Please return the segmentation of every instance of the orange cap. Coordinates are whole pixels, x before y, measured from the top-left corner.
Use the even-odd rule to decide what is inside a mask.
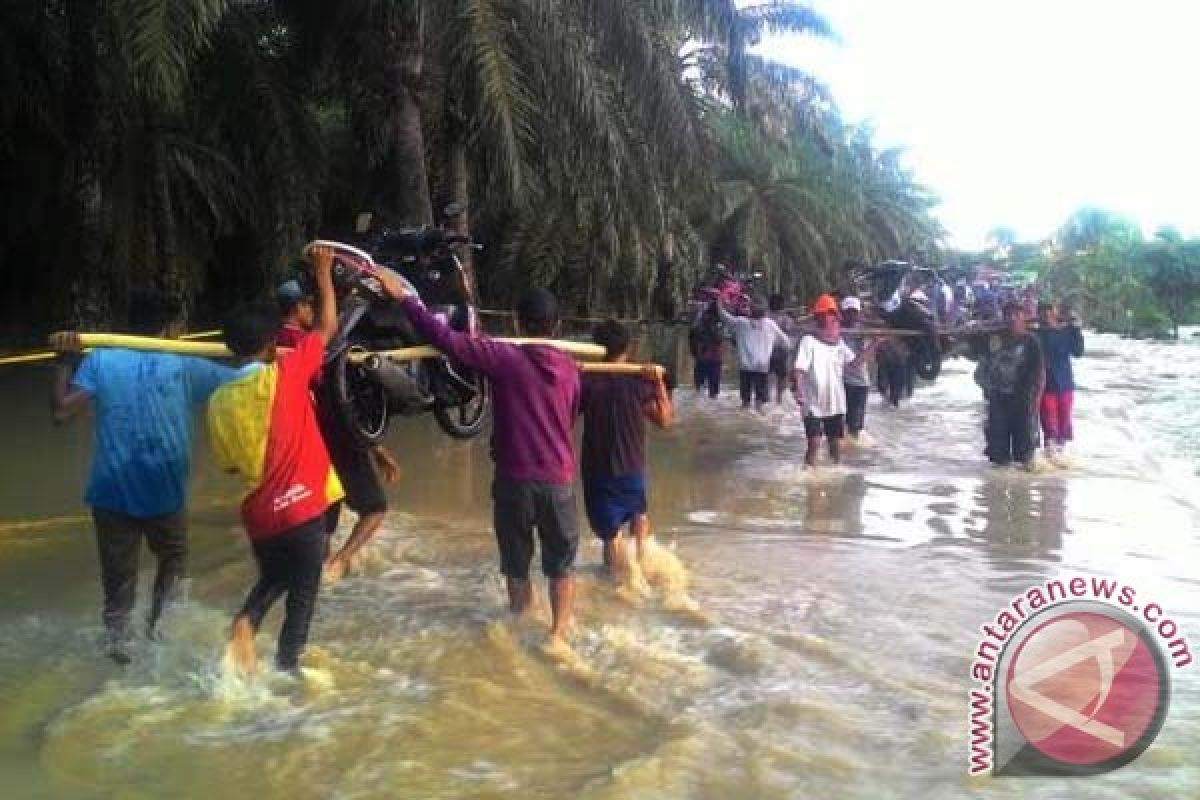
[[[837,315],[839,312],[837,301],[829,294],[822,294],[815,302],[812,308],[812,315],[818,315],[824,313],[832,313]]]

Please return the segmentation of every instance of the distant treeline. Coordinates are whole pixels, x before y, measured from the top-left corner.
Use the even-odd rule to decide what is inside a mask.
[[[285,271],[309,236],[344,234],[361,210],[394,227],[440,224],[440,210],[452,201],[467,206],[466,223],[487,248],[476,267],[487,304],[503,306],[526,285],[556,289],[571,309],[643,314],[677,304],[715,260],[764,271],[771,289],[806,299],[831,282],[843,263],[932,253],[941,229],[928,213],[935,199],[897,164],[897,152],[876,149],[869,129],[845,125],[826,90],[807,73],[755,55],[754,46],[767,34],[833,35],[824,19],[800,3],[690,0],[11,0],[0,6],[0,172],[4,177],[5,210],[0,232],[0,335],[35,334],[58,325],[104,326],[120,319],[129,287],[151,284],[183,297],[197,322],[267,288]]]
[[[1147,239],[1135,222],[1111,212],[1088,208],[1075,212],[1052,238],[1037,242],[1020,242],[1009,228],[995,228],[991,235],[992,248],[982,253],[955,253],[950,260],[956,264],[990,263],[1012,271],[1035,275],[1044,298],[1067,301],[1083,313],[1086,324],[1099,330],[1143,337],[1178,337],[1178,326],[1200,322],[1200,238],[1185,238],[1173,228],[1163,228]]]

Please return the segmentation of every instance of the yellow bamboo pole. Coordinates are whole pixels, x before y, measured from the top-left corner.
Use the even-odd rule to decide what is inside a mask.
[[[572,341],[513,337],[492,337],[492,341],[518,345],[536,345],[551,346],[582,359],[599,359],[605,357],[606,351],[604,347],[597,345]],[[393,361],[407,361],[438,357],[443,354],[430,345],[420,345],[398,349],[379,351],[351,352],[351,359],[358,361],[364,360],[372,354],[388,358]]]
[[[57,354],[52,351],[39,351],[31,353],[0,357],[0,366],[42,362],[53,360]],[[192,340],[210,338],[221,335],[222,331],[217,330],[185,334],[178,338],[185,340]]]
[[[222,343],[197,342],[118,334],[79,333],[80,342],[85,349],[110,347],[152,352],[164,352],[212,358],[232,358],[232,354]],[[503,337],[495,341],[521,345],[548,345],[582,358],[598,359],[606,355],[603,346],[566,340],[556,340]],[[392,360],[416,360],[439,357],[441,353],[431,346],[424,345],[385,351],[377,353]],[[358,353],[351,356],[357,360],[365,358],[369,353]]]
[[[655,367],[661,374],[666,372],[662,366],[655,364],[644,364],[624,362],[596,362],[580,364],[581,371],[588,374],[640,375],[648,367]]]

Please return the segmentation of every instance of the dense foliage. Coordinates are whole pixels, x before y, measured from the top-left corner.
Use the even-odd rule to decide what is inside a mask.
[[[574,307],[655,314],[678,302],[715,259],[765,271],[770,287],[804,298],[827,284],[843,263],[929,252],[941,232],[928,213],[934,199],[861,129],[844,124],[824,89],[806,73],[756,56],[755,44],[770,34],[833,35],[824,19],[799,3],[722,0],[60,0],[11,0],[0,11],[0,168],[5,178],[6,210],[0,230],[0,290],[9,331],[111,323],[130,286],[152,284],[185,296],[194,315],[205,317],[272,284],[308,236],[343,234],[364,209],[391,225],[439,224],[437,210],[453,200],[468,207],[467,223],[488,248],[477,270],[487,302],[503,306],[526,284],[550,285]]]

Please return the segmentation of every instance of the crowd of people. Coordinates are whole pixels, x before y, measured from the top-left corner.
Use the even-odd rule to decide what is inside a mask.
[[[275,303],[249,305],[232,313],[224,328],[224,341],[235,358],[232,367],[189,356],[109,348],[83,356],[77,334],[59,334],[53,343],[60,356],[52,398],[55,420],[64,421],[91,406],[96,416],[96,448],[85,499],[94,514],[104,600],[105,650],[117,663],[129,663],[139,555],[143,540],[159,562],[145,634],[152,639],[163,610],[177,594],[188,556],[186,494],[192,459],[192,418],[195,407],[207,405],[208,428],[216,463],[247,482],[240,517],[259,572],[233,621],[228,654],[234,666],[247,675],[256,668],[255,636],[266,614],[282,598],[286,606],[275,657],[278,669],[298,669],[323,579],[339,579],[378,530],[388,505],[382,483],[396,478],[396,459],[383,448],[356,448],[336,420],[322,376],[326,346],[337,328],[337,299],[332,280],[333,251],[317,246],[311,253],[318,297],[307,298],[296,284],[284,284]],[[533,604],[530,572],[536,537],[550,591],[553,639],[563,639],[571,623],[574,589],[573,573],[579,542],[574,486],[579,468],[574,445],[575,418],[583,415],[582,481],[587,518],[604,545],[604,562],[618,580],[642,554],[650,529],[645,468],[645,423],[669,428],[674,412],[661,367],[650,365],[634,374],[583,375],[570,355],[546,343],[558,331],[558,306],[549,291],[531,290],[517,305],[518,326],[534,343],[519,346],[457,332],[425,310],[403,281],[385,270],[379,280],[421,335],[447,356],[488,376],[493,390],[493,523],[511,609],[522,614]],[[130,332],[168,339],[178,334],[177,311],[155,292],[139,291],[130,302]],[[594,332],[610,362],[623,362],[631,355],[629,331],[611,320]],[[330,547],[343,501],[359,516],[341,548]]]
[[[233,620],[227,656],[246,675],[256,668],[255,637],[266,614],[281,598],[286,606],[274,659],[278,668],[294,672],[301,662],[321,585],[343,578],[381,527],[388,507],[385,484],[396,479],[400,465],[384,447],[360,447],[338,421],[324,374],[327,345],[338,330],[338,301],[332,278],[334,251],[318,245],[310,251],[317,296],[309,298],[295,281],[281,286],[274,301],[241,307],[227,319],[223,338],[235,361],[227,366],[192,356],[106,348],[84,355],[77,334],[59,334],[53,343],[60,356],[51,400],[56,421],[65,421],[91,406],[96,418],[96,446],[85,500],[92,509],[100,564],[106,653],[118,663],[129,663],[139,557],[143,539],[158,561],[145,635],[152,638],[187,569],[187,487],[191,469],[193,412],[207,406],[207,426],[216,463],[247,483],[240,517],[259,573]],[[493,525],[511,611],[521,615],[533,605],[531,569],[536,543],[550,595],[552,641],[564,641],[571,624],[579,533],[574,486],[579,478],[588,523],[603,545],[603,563],[616,580],[627,579],[649,536],[646,469],[646,425],[670,428],[675,414],[662,367],[648,365],[632,372],[588,374],[551,342],[559,328],[558,306],[551,292],[535,289],[524,294],[515,311],[520,334],[534,341],[518,345],[457,331],[426,310],[403,280],[384,270],[379,282],[421,337],[449,358],[488,377],[493,391]],[[734,338],[742,406],[762,410],[772,396],[781,404],[789,391],[803,415],[808,467],[817,464],[824,442],[832,462],[839,463],[841,439],[864,431],[871,363],[887,339],[862,332],[860,299],[826,294],[812,304],[813,328],[804,330],[776,296],[744,317],[714,303],[698,313],[691,333],[697,391],[719,396],[725,339]],[[1078,322],[1061,308],[1045,306],[1038,336],[1029,334],[1022,305],[1006,306],[1007,332],[998,346],[981,357],[977,377],[987,400],[987,455],[994,463],[1027,462],[1035,443],[1034,409],[1039,409],[1048,445],[1060,448],[1072,438],[1072,358],[1083,354]],[[130,332],[162,338],[178,335],[178,310],[155,292],[139,291],[130,299]],[[609,362],[624,363],[632,355],[629,330],[610,319],[593,331]],[[358,515],[343,545],[332,547],[343,503]],[[582,416],[582,452],[577,459],[573,430]]]

